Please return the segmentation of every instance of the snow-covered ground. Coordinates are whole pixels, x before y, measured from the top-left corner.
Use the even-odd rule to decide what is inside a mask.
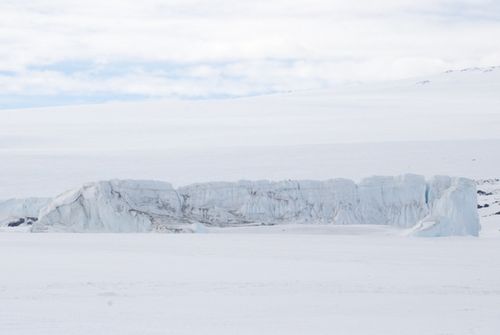
[[[389,335],[412,334],[419,335],[467,334],[497,335],[500,327],[500,244],[498,239],[457,238],[429,239],[374,235],[351,236],[331,234],[32,234],[0,234],[0,333],[12,335],[137,334],[252,334],[336,334]]]

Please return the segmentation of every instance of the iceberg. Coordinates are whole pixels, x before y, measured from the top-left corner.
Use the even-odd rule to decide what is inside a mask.
[[[442,177],[436,177],[431,181],[428,194],[429,214],[414,226],[413,230],[413,234],[419,236],[436,236],[467,235],[478,236],[480,229],[477,207],[477,197],[476,184],[471,180],[463,178],[453,178],[441,176]]]
[[[152,230],[160,224],[170,223],[174,226],[178,223],[180,215],[180,199],[175,191],[169,183],[154,181],[113,180],[85,184],[80,188],[64,193],[56,198],[47,206],[40,211],[40,218],[36,225],[33,225],[33,231],[43,231],[86,232],[147,232]]]
[[[472,180],[441,176],[427,181],[422,176],[408,174],[394,177],[369,177],[357,184],[349,179],[335,179],[323,181],[306,180],[215,182],[193,184],[175,189],[168,183],[157,181],[123,180],[102,181],[88,184],[58,196],[40,211],[39,220],[33,225],[32,232],[52,231],[75,232],[203,232],[208,227],[220,227],[250,225],[299,224],[333,224],[342,225],[363,224],[390,225],[403,229],[417,236],[477,235],[480,227],[477,211],[476,187]]]

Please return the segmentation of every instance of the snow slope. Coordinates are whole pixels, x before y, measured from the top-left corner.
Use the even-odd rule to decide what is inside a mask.
[[[433,77],[378,84],[344,86],[322,91],[307,91],[238,99],[187,101],[159,101],[0,111],[0,198],[40,196],[54,196],[62,190],[77,187],[85,182],[118,178],[169,180],[176,186],[213,180],[268,179],[327,179],[333,176],[357,179],[372,175],[396,175],[410,172],[430,176],[438,174],[460,176],[478,179],[497,178],[500,157],[492,154],[500,148],[500,68],[488,68],[439,74]]]
[[[149,181],[117,180],[90,183],[56,197],[49,205],[41,209],[38,221],[33,224],[33,231],[100,232],[198,231],[205,225],[214,226],[268,225],[297,223],[308,224],[330,224],[347,225],[368,224],[387,225],[403,228],[413,228],[414,234],[428,236],[469,235],[477,236],[480,228],[477,210],[476,186],[473,181],[461,178],[436,177],[427,183],[423,176],[406,175],[397,177],[373,177],[364,179],[359,185],[348,179],[336,179],[325,181],[285,181],[277,182],[261,181],[219,182],[189,185],[175,190],[169,183]]]

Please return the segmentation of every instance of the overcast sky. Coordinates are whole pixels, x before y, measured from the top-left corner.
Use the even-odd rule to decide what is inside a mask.
[[[474,66],[500,65],[500,0],[386,0],[382,1],[310,0],[215,0],[207,1],[185,0],[0,0],[0,108],[146,98],[171,97],[198,98],[248,95],[280,91],[328,87],[338,82],[389,80],[430,74],[452,69]]]

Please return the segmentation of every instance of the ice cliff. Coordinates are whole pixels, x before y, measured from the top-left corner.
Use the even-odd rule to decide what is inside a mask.
[[[24,224],[31,224],[37,220],[40,210],[50,203],[51,199],[47,198],[28,198],[26,199],[12,199],[0,201],[0,226],[10,226],[12,227]]]
[[[405,175],[394,177],[369,177],[357,184],[350,180],[338,179],[323,181],[308,180],[271,182],[265,181],[216,182],[195,184],[175,189],[168,183],[152,181],[111,180],[87,184],[80,188],[60,195],[40,211],[40,218],[33,226],[33,231],[109,232],[144,232],[151,231],[198,232],[208,226],[269,225],[282,223],[325,224],[380,224],[391,225],[406,229],[413,234],[421,236],[477,235],[480,228],[477,212],[476,187],[473,181],[461,178],[436,177],[429,181],[418,175]]]
[[[113,180],[85,184],[81,188],[64,193],[56,198],[47,206],[40,211],[40,219],[33,227],[33,231],[42,231],[46,230],[76,232],[147,232],[155,229],[159,230],[163,227],[172,228],[183,223],[181,212],[181,202],[177,193],[169,183],[153,181]]]
[[[431,182],[427,195],[429,207],[429,211],[426,217],[419,221],[413,228],[413,234],[420,236],[438,236],[461,235],[469,235],[478,236],[480,228],[479,219],[477,208],[477,199],[476,186],[474,182],[470,180],[462,178],[435,177]]]

